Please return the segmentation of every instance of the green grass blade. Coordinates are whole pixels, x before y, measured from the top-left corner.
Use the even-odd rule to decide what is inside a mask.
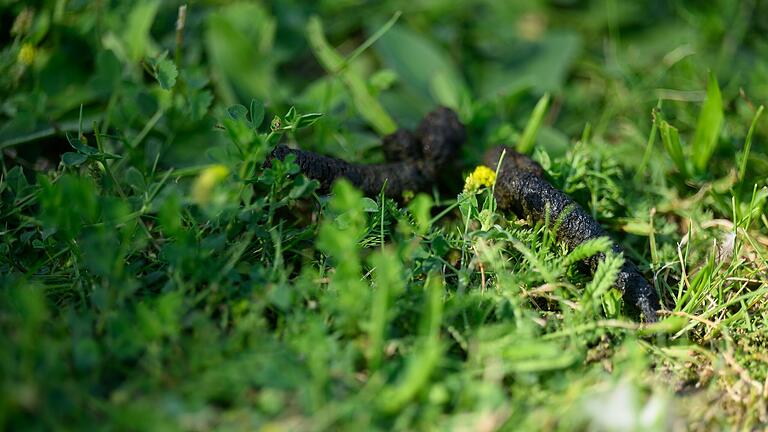
[[[312,49],[319,62],[328,73],[339,75],[351,95],[353,103],[359,114],[380,134],[384,135],[392,133],[398,129],[394,121],[379,102],[370,92],[365,80],[355,72],[346,67],[346,60],[333,49],[327,41],[324,35],[321,20],[316,17],[312,17],[307,26],[307,34]]]
[[[745,174],[746,173],[747,163],[751,149],[751,147],[754,131],[764,109],[764,106],[761,105],[756,112],[751,124],[746,138],[743,155],[740,164],[739,170],[739,174],[738,178],[743,182]]]
[[[653,118],[651,131],[648,138],[644,155],[635,175],[635,180],[639,181],[644,174],[655,144],[658,128],[658,123],[655,118],[662,107],[662,101],[660,98],[652,113]]]
[[[352,62],[375,43],[389,31],[399,19],[402,14],[402,11],[396,11],[390,19],[364,42],[350,54],[346,60],[347,65]]]
[[[524,154],[529,154],[532,150],[535,144],[535,141],[543,121],[549,105],[550,99],[549,93],[546,93],[537,103],[525,128],[516,146],[517,151]]]
[[[695,169],[698,175],[705,172],[709,161],[716,148],[719,134],[723,121],[723,104],[720,89],[716,78],[710,71],[709,75],[707,89],[707,97],[701,110],[692,144],[692,157]]]
[[[663,144],[667,152],[675,165],[684,177],[687,177],[687,169],[686,162],[679,136],[678,130],[665,121],[663,119],[658,127],[661,135]]]

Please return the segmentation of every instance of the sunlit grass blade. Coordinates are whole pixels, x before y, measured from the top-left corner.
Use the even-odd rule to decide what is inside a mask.
[[[402,11],[396,11],[389,20],[357,48],[347,57],[346,62],[348,64],[352,62],[381,38],[394,26],[402,14]]]
[[[692,160],[697,174],[701,174],[705,172],[709,161],[716,148],[720,131],[723,121],[723,104],[720,89],[716,77],[710,71],[708,79],[707,92],[707,97],[701,110],[692,144]]]
[[[524,154],[527,154],[531,152],[535,144],[536,138],[540,129],[549,106],[550,98],[549,92],[540,98],[533,110],[530,118],[516,146],[517,151]]]

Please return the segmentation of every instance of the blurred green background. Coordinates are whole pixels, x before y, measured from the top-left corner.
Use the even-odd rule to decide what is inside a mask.
[[[765,56],[766,6],[760,1],[733,2],[659,1],[625,2],[611,1],[435,1],[195,2],[189,4],[181,53],[180,83],[171,96],[145,84],[150,77],[148,62],[166,52],[172,59],[176,54],[175,24],[179,2],[80,2],[76,1],[16,2],[5,0],[2,7],[3,51],[0,60],[2,101],[0,147],[7,151],[31,151],[21,144],[43,140],[46,148],[63,141],[61,131],[76,130],[81,104],[86,128],[95,120],[103,122],[102,128],[130,137],[137,135],[158,111],[164,113],[144,145],[163,148],[164,162],[170,166],[198,162],[199,156],[216,144],[219,134],[212,133],[209,114],[237,102],[246,106],[253,97],[265,102],[271,112],[284,113],[291,104],[302,110],[329,113],[321,123],[322,132],[302,145],[360,159],[376,141],[361,126],[347,96],[324,85],[331,80],[315,59],[305,35],[309,16],[321,16],[329,41],[348,55],[398,11],[403,13],[395,26],[351,65],[400,125],[411,126],[438,102],[460,109],[464,119],[477,126],[478,147],[490,136],[500,142],[521,129],[534,102],[547,91],[553,95],[553,107],[540,138],[547,149],[562,153],[571,138],[580,136],[585,124],[590,122],[594,135],[636,144],[644,142],[652,108],[660,97],[669,101],[664,108],[683,130],[696,124],[686,105],[703,101],[707,69],[715,72],[734,111],[747,111],[748,100],[763,100],[768,92]],[[749,113],[731,118],[741,130]],[[30,54],[27,61],[19,54],[25,46]],[[333,136],[345,122],[344,136]]]

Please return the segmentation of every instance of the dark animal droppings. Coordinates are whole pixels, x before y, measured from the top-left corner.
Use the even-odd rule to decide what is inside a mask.
[[[281,160],[288,154],[294,154],[301,171],[308,177],[320,181],[320,192],[328,192],[333,182],[339,178],[345,178],[369,196],[376,196],[386,184],[385,194],[389,197],[400,199],[405,191],[428,191],[435,184],[439,175],[453,164],[459,150],[465,139],[465,130],[456,113],[447,108],[441,107],[431,112],[423,119],[415,133],[402,129],[384,138],[383,147],[388,163],[366,165],[349,163],[339,159],[320,155],[310,152],[279,146],[273,151],[272,156]]]
[[[609,235],[587,212],[567,195],[554,187],[544,178],[543,169],[534,161],[508,147],[501,146],[487,151],[484,157],[484,163],[491,168],[497,167],[503,151],[504,156],[499,170],[494,193],[499,208],[510,210],[520,216],[539,221],[545,220],[549,211],[549,224],[556,228],[556,238],[571,250],[588,239]],[[626,260],[616,280],[616,286],[622,291],[624,302],[630,314],[648,322],[657,321],[656,312],[659,308],[659,300],[656,292],[631,261]],[[606,256],[601,253],[590,258],[585,262],[593,273],[599,264]],[[621,247],[614,243],[612,248],[614,252],[622,252]]]
[[[366,165],[349,163],[342,160],[280,145],[272,152],[272,157],[282,160],[289,154],[294,154],[301,171],[308,177],[320,181],[320,192],[328,192],[333,182],[343,176],[369,196],[377,196],[386,184],[385,195],[400,199],[405,191],[427,191],[436,184],[441,174],[450,169],[465,138],[465,130],[456,113],[442,106],[428,114],[422,121],[415,133],[402,129],[384,138],[382,144],[387,163]],[[496,168],[502,152],[506,151],[496,182],[495,195],[499,208],[513,211],[517,215],[539,221],[545,220],[548,208],[551,226],[557,226],[556,237],[571,250],[585,241],[608,234],[587,212],[568,196],[555,188],[545,179],[543,169],[535,161],[507,147],[497,147],[487,152],[483,160],[488,167]],[[657,293],[630,261],[626,260],[616,281],[616,286],[621,290],[629,314],[647,322],[656,321],[659,304]],[[604,258],[604,254],[597,254],[585,262],[593,273]],[[621,247],[614,243],[613,250],[621,253]]]

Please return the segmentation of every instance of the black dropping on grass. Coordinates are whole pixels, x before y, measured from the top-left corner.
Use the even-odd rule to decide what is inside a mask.
[[[445,172],[456,172],[450,170],[465,138],[465,130],[456,113],[447,108],[441,107],[431,112],[424,118],[415,132],[402,129],[384,138],[382,144],[387,163],[369,165],[350,163],[342,160],[280,145],[273,152],[271,156],[282,160],[289,154],[295,155],[297,164],[305,175],[320,182],[320,192],[328,192],[334,180],[345,178],[369,196],[379,195],[383,187],[388,197],[399,198],[407,191],[422,191],[432,189]],[[506,151],[499,170],[495,188],[495,196],[499,208],[512,211],[518,215],[536,221],[548,220],[552,227],[556,228],[556,238],[571,250],[588,239],[609,235],[585,210],[563,192],[553,187],[546,179],[542,167],[531,159],[507,147],[496,147],[485,153],[484,161],[487,166],[494,168],[498,165],[502,152]],[[658,295],[632,262],[626,259],[615,284],[621,290],[629,314],[647,322],[657,321]],[[593,272],[606,255],[598,254],[586,260],[587,267]],[[623,251],[617,243],[611,247],[616,252]]]
[[[340,178],[345,178],[369,196],[376,196],[384,188],[387,197],[401,198],[405,191],[426,191],[431,189],[441,175],[454,163],[459,150],[465,139],[465,130],[456,113],[447,108],[441,107],[427,114],[415,132],[402,129],[384,138],[382,144],[387,163],[379,164],[355,164],[338,159],[280,145],[273,151],[272,156],[282,160],[289,154],[295,155],[295,161],[305,176],[320,181],[320,192],[328,192],[333,182]]]
[[[499,208],[513,211],[517,215],[539,221],[547,220],[555,230],[557,240],[565,244],[569,250],[590,239],[609,235],[585,210],[566,194],[552,186],[544,177],[544,171],[538,163],[508,147],[501,146],[488,150],[484,157],[484,163],[491,168],[497,167],[501,158],[494,194]],[[657,321],[656,311],[660,308],[658,295],[632,262],[626,259],[615,284],[623,294],[624,302],[630,314],[648,322]],[[589,269],[594,272],[606,255],[600,253],[586,260]],[[614,243],[611,249],[615,252],[622,252],[622,248]]]

